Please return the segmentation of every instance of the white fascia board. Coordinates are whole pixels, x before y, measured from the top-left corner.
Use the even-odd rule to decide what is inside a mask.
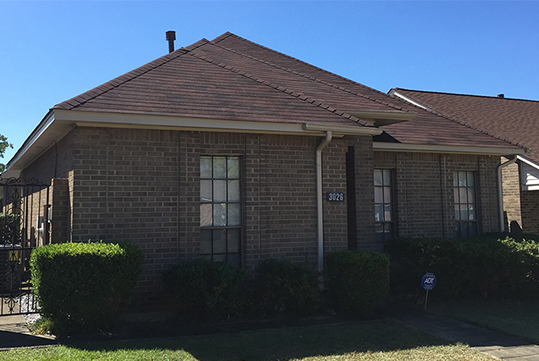
[[[373,142],[373,151],[392,151],[415,152],[443,153],[464,154],[475,154],[498,155],[513,155],[524,154],[526,150],[518,148],[487,147],[476,147],[470,146],[466,147],[462,146],[442,145],[433,145],[411,144],[377,142]]]
[[[432,109],[420,103],[415,101],[408,97],[400,93],[396,90],[392,89],[389,93],[390,96],[395,96],[411,104],[421,108],[427,110],[436,114],[440,114],[439,113]]]
[[[518,155],[517,154],[517,158],[520,162],[521,161],[534,168],[539,170],[539,164],[536,163],[522,156]]]
[[[134,114],[90,112],[56,110],[56,116],[58,120],[72,121],[79,126],[101,126],[125,128],[146,128],[179,130],[231,132],[277,134],[295,134],[320,136],[325,134],[324,132],[329,130],[334,131],[336,136],[340,136],[353,134],[374,135],[382,134],[380,129],[358,125],[354,126],[336,126],[320,124],[257,122],[230,120],[208,119],[167,116]]]

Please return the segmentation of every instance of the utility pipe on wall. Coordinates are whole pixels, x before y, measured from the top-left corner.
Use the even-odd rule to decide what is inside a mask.
[[[322,152],[325,147],[331,142],[332,138],[332,131],[326,131],[326,136],[324,140],[320,143],[316,149],[316,181],[317,203],[317,238],[318,260],[318,271],[320,274],[323,270],[324,254],[324,240],[323,235],[324,231],[323,224],[323,200],[322,177]]]
[[[500,231],[503,232],[505,231],[504,208],[503,210],[503,199],[502,176],[502,169],[512,164],[517,160],[517,156],[514,156],[512,159],[506,162],[501,164],[497,167],[498,189],[498,199],[499,215],[499,219]]]

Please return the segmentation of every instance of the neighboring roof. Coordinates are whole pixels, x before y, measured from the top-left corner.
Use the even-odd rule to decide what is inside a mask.
[[[375,136],[383,130],[384,134],[375,138],[377,149],[399,145],[423,146],[425,151],[450,148],[454,151],[474,152],[496,154],[514,154],[524,152],[521,148],[497,138],[489,136],[368,87],[254,43],[230,33],[226,33],[211,41],[204,39],[192,45],[175,51],[93,89],[53,107],[7,166],[17,163],[19,169],[74,126],[89,125],[157,126],[169,128],[200,129],[210,130],[219,127],[232,131],[269,132],[283,131],[319,133],[324,128],[337,130],[342,134],[367,134]],[[49,140],[45,140],[47,134],[52,134]],[[25,161],[18,162],[24,154]]]
[[[403,99],[414,102],[437,113],[453,119],[461,123],[499,138],[507,140],[515,144],[521,144],[531,151],[524,156],[539,165],[539,101],[506,98],[500,95],[495,97],[423,91],[395,88],[390,91],[393,96],[397,96]]]

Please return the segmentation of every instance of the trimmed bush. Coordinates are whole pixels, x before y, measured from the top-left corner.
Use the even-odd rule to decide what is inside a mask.
[[[163,279],[166,286],[174,294],[177,310],[181,316],[202,321],[227,319],[236,315],[240,312],[243,299],[240,295],[240,286],[243,280],[244,272],[236,267],[220,262],[214,262],[204,259],[199,259],[181,264],[163,273]]]
[[[17,243],[20,237],[20,215],[16,214],[12,214],[0,213],[0,245],[10,244]]]
[[[293,263],[286,260],[268,259],[260,262],[255,270],[255,275],[253,283],[253,305],[256,312],[261,312],[265,315],[273,315],[281,313],[304,315],[313,313],[319,308],[320,295],[317,283],[317,278],[313,271],[304,264]]]
[[[539,243],[529,239],[530,235],[509,236],[505,235],[487,235],[470,239],[439,239],[433,238],[399,239],[388,242],[386,251],[391,255],[392,275],[392,291],[397,295],[417,295],[423,293],[420,283],[422,275],[429,271],[437,276],[437,285],[431,294],[435,298],[480,298],[535,297],[539,290]]]
[[[66,334],[89,333],[105,330],[110,327],[122,311],[133,298],[137,281],[142,271],[143,253],[134,245],[129,243],[113,244],[101,243],[69,243],[48,245],[34,249],[30,260],[33,286],[44,317],[51,321],[53,330],[56,334]]]
[[[328,294],[335,306],[351,313],[355,314],[359,314],[369,310],[383,302],[389,292],[390,276],[390,266],[388,258],[382,254],[365,251],[339,251],[327,254],[325,275]]]

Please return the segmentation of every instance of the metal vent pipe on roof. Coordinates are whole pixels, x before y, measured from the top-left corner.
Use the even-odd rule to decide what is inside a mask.
[[[176,32],[174,31],[167,31],[166,34],[166,40],[168,41],[169,47],[169,53],[173,52],[174,50],[174,42],[176,39]]]

